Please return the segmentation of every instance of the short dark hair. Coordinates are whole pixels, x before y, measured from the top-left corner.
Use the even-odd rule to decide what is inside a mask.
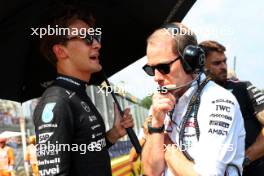
[[[226,48],[221,44],[215,41],[209,40],[205,41],[204,41],[199,44],[200,47],[204,50],[206,58],[211,52],[215,52],[224,53],[226,50]]]
[[[71,6],[64,6],[59,14],[45,24],[46,28],[48,25],[52,28],[68,28],[74,21],[78,19],[83,21],[87,23],[90,27],[94,27],[95,25],[95,20],[92,15],[92,14],[82,9]],[[59,35],[55,34],[56,35],[44,35],[40,40],[40,51],[43,56],[56,67],[57,59],[52,49],[53,46],[60,43],[65,45],[65,41],[67,41],[67,36],[63,35]]]

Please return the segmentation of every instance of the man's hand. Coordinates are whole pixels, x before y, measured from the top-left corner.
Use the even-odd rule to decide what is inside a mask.
[[[259,112],[256,116],[259,122],[263,125],[264,125],[264,110],[260,111],[262,112]]]
[[[134,125],[132,115],[130,114],[130,110],[129,108],[125,108],[123,117],[121,117],[121,115],[115,103],[114,105],[114,109],[115,119],[113,128],[108,131],[107,134],[107,138],[111,143],[115,143],[117,140],[125,135],[126,135],[126,128],[133,127]]]
[[[135,126],[134,125],[132,115],[130,114],[130,110],[131,109],[127,108],[124,110],[124,114],[122,118],[121,115],[118,109],[116,104],[114,104],[114,110],[115,118],[114,125],[113,129],[114,127],[117,133],[118,133],[120,137],[122,137],[126,134],[126,130],[124,129],[131,127]]]
[[[252,161],[254,161],[264,156],[264,128],[262,128],[262,129],[257,137],[255,141],[252,145],[248,147],[245,154],[247,158],[248,158]]]
[[[186,159],[182,152],[176,147],[176,144],[165,144],[165,149],[164,147],[165,153],[165,161],[168,163],[177,163],[177,160],[184,160]]]
[[[193,167],[193,163],[189,161],[175,144],[167,144],[165,148],[165,156],[164,156],[166,164],[167,164],[168,168],[172,171],[174,175],[184,175],[193,176],[197,176],[197,174],[194,169]]]
[[[164,124],[164,120],[167,112],[173,110],[176,100],[173,94],[169,92],[165,94],[157,93],[154,94],[152,100],[152,126],[155,127],[159,127],[163,125]]]

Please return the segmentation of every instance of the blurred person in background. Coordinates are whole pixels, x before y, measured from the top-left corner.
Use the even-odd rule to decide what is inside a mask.
[[[141,174],[141,163],[140,155],[138,155],[134,147],[132,147],[129,153],[129,158],[131,163],[132,171],[134,175],[138,175]],[[138,136],[139,142],[141,147],[143,148],[146,142],[148,134],[148,123],[151,122],[151,117],[147,117],[145,120],[141,129]]]
[[[14,150],[6,145],[6,138],[0,137],[0,176],[13,176],[14,174],[14,162],[15,164]]]
[[[148,128],[147,126],[150,121],[151,123],[151,117],[147,117],[145,120],[141,130],[140,131],[138,136],[141,147],[143,147],[147,139],[148,133]],[[134,147],[132,147],[129,154],[130,158],[131,163],[132,162],[135,162],[138,158],[139,156],[136,151]]]
[[[37,159],[36,146],[36,137],[34,136],[29,136],[28,141],[29,145],[27,147],[25,155],[25,161],[27,164],[27,166],[31,166],[32,172],[33,175],[35,176],[39,176],[38,165]]]
[[[205,52],[206,59],[205,66],[206,71],[207,75],[211,77],[214,81],[234,94],[238,101],[244,120],[245,127],[246,133],[246,141],[245,145],[246,149],[244,162],[243,165],[244,169],[243,176],[263,176],[264,172],[264,127],[263,129],[264,121],[264,94],[258,89],[248,81],[243,82],[233,78],[236,77],[234,73],[229,75],[231,79],[227,79],[227,58],[225,54],[225,47],[221,44],[215,41],[204,41],[199,44]]]

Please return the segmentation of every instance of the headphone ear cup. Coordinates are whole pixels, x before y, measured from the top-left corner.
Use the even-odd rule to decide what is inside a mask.
[[[203,50],[199,47],[200,50],[202,50],[198,52],[200,52],[198,62],[199,60],[198,64],[198,67],[203,69],[205,64],[205,54]]]
[[[182,64],[184,71],[188,74],[192,73],[192,69],[189,63],[182,57],[181,56],[180,60]]]
[[[187,74],[188,74],[201,71],[203,69],[205,61],[205,55],[203,50],[198,46],[192,45],[187,45],[189,46],[185,47],[183,54],[182,63],[184,69]]]

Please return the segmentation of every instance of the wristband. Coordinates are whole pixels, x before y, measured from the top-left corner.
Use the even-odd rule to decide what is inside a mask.
[[[164,124],[160,127],[156,128],[151,126],[151,122],[149,122],[148,125],[148,130],[149,134],[156,133],[163,133],[164,131]]]

